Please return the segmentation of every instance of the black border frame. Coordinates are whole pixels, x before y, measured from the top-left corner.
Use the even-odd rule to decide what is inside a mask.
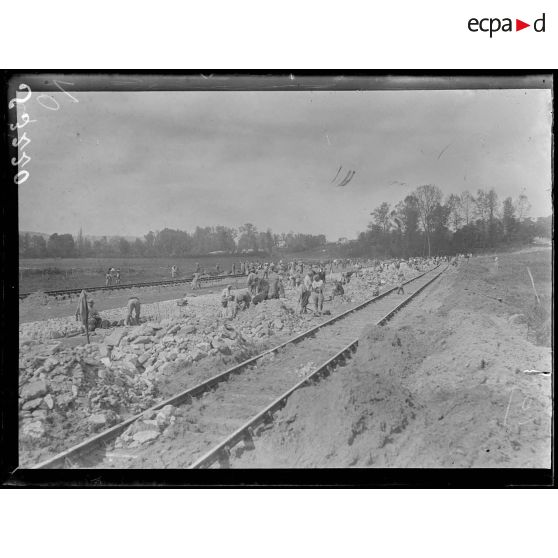
[[[78,79],[79,83],[67,91],[92,90],[274,90],[433,89],[505,89],[554,88],[556,70],[484,70],[432,71],[428,70],[366,71],[338,70],[316,71],[307,70],[241,71],[200,70],[185,72],[154,70],[113,71],[93,70],[3,70],[0,91],[0,105],[1,131],[0,135],[2,192],[2,249],[1,258],[2,280],[0,326],[0,482],[6,487],[139,487],[150,488],[173,487],[208,488],[239,487],[294,487],[465,488],[530,487],[547,488],[555,485],[554,461],[554,396],[552,430],[552,469],[242,469],[220,470],[44,470],[18,469],[18,404],[18,331],[10,325],[18,322],[18,211],[17,186],[13,183],[14,169],[10,163],[11,157],[17,157],[17,148],[12,147],[8,134],[8,124],[15,111],[8,110],[8,100],[13,97],[14,83],[10,88],[10,81],[25,79],[34,91],[59,91],[55,86],[44,82],[45,78]],[[121,83],[117,89],[106,83],[107,76],[112,78],[129,77],[129,84]],[[552,150],[552,177],[554,194],[554,140]],[[555,121],[553,117],[552,130],[554,138]],[[553,94],[553,116],[555,112],[555,99]],[[140,79],[132,83],[132,77]]]

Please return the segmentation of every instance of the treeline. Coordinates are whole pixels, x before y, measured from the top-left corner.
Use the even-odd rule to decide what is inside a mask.
[[[384,202],[371,213],[373,218],[366,231],[360,233],[357,239],[342,246],[342,253],[347,256],[400,257],[423,256],[485,251],[509,245],[529,244],[536,237],[550,238],[552,234],[552,217],[539,218],[535,221],[528,217],[530,205],[526,195],[522,194],[514,201],[510,196],[500,202],[494,189],[486,190],[478,189],[475,195],[466,190],[461,195],[451,194],[444,201],[441,190],[433,185],[422,185],[393,207]]]
[[[325,235],[296,234],[292,232],[279,234],[275,234],[269,229],[260,232],[252,223],[247,223],[236,229],[222,226],[208,227],[198,227],[191,233],[184,231],[165,228],[161,231],[151,231],[142,239],[138,238],[132,242],[122,237],[105,237],[92,241],[83,235],[82,230],[75,238],[70,234],[53,234],[47,239],[39,235],[19,234],[19,256],[23,258],[69,257],[184,257],[206,255],[214,252],[231,254],[262,253],[271,255],[278,250],[285,250],[291,252],[298,252],[315,248],[326,244]]]

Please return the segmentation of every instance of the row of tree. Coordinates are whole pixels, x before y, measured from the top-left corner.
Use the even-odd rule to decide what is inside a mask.
[[[191,233],[184,231],[165,228],[161,231],[151,231],[142,239],[138,238],[132,242],[122,237],[104,237],[93,241],[83,235],[81,229],[76,238],[69,234],[53,234],[47,239],[40,235],[19,234],[19,256],[24,258],[65,257],[181,257],[205,255],[215,252],[222,253],[262,253],[271,254],[278,249],[284,249],[290,252],[298,252],[315,248],[326,244],[325,235],[296,234],[292,232],[279,234],[275,234],[269,229],[260,232],[252,223],[247,223],[237,229],[222,226],[210,227],[198,227]]]
[[[373,218],[366,231],[360,233],[357,240],[343,246],[343,253],[350,256],[401,257],[437,255],[491,250],[506,244],[510,245],[531,243],[536,236],[550,238],[552,234],[552,217],[540,218],[534,221],[528,217],[530,205],[526,195],[522,194],[515,201],[509,196],[500,203],[495,190],[478,189],[475,195],[467,191],[459,195],[451,194],[444,201],[442,191],[434,185],[422,185],[393,207],[384,202],[371,212]]]

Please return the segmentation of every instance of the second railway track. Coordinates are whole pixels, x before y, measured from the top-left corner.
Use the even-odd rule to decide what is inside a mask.
[[[114,442],[131,424],[140,419],[141,415],[129,419],[34,467],[39,468],[168,468],[209,467],[217,463],[226,467],[231,448],[240,441],[251,443],[254,428],[268,421],[274,411],[281,407],[291,393],[306,382],[314,379],[346,358],[355,346],[355,337],[366,324],[383,323],[438,277],[443,272],[435,268],[405,283],[406,295],[397,295],[394,288],[347,311],[292,339],[215,376],[204,382],[155,405],[151,410],[159,410],[169,403],[180,408],[172,428],[172,436],[162,434],[150,445],[131,448],[114,448]],[[301,379],[300,368],[310,363],[313,371],[310,376]]]
[[[192,279],[184,278],[179,279],[174,279],[150,282],[123,283],[119,285],[82,287],[71,289],[47,290],[42,293],[48,296],[54,296],[69,297],[80,294],[83,289],[88,292],[107,291],[112,291],[150,287],[173,286],[192,283]],[[241,278],[246,277],[245,274],[209,276],[200,277],[199,282],[208,286],[214,286],[214,284],[219,284],[224,281],[230,281]],[[19,299],[22,300],[34,294],[34,292],[19,293]]]

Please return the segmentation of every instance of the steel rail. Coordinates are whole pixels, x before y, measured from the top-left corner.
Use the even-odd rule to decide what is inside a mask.
[[[92,287],[69,289],[64,289],[44,291],[45,295],[52,296],[78,294],[83,290],[90,292],[101,291],[107,291],[123,289],[138,288],[157,286],[162,286],[180,284],[191,283],[193,279],[171,279],[162,281],[150,282],[142,282],[121,284],[117,285]],[[236,274],[232,275],[224,275],[204,277],[199,278],[200,282],[218,281],[228,279],[236,279],[246,277],[246,274]],[[24,299],[36,292],[19,293],[19,299]]]
[[[328,375],[342,362],[347,361],[356,350],[359,343],[357,338],[318,367],[315,371],[277,398],[273,402],[217,445],[210,450],[191,465],[189,469],[208,468],[218,461],[222,469],[230,466],[231,449],[240,442],[244,442],[246,449],[254,449],[255,429],[261,425],[273,421],[273,414],[284,406],[291,395],[300,388]],[[441,275],[448,268],[446,267],[439,273],[409,296],[376,323],[376,325],[383,325]]]
[[[276,346],[262,352],[196,385],[170,397],[110,428],[99,433],[76,445],[32,467],[34,469],[63,468],[66,463],[92,451],[101,444],[107,444],[112,439],[117,437],[133,423],[141,418],[144,413],[161,410],[165,405],[170,404],[176,406],[183,404],[199,396],[213,388],[233,375],[241,372],[246,368],[255,364],[262,358],[283,348],[288,345],[296,343],[315,334],[318,330],[331,324],[366,306],[383,298],[395,291],[398,287],[393,287],[377,296],[367,300],[346,311],[323,322]],[[416,276],[403,284],[407,285],[440,267],[437,265],[431,269]]]

